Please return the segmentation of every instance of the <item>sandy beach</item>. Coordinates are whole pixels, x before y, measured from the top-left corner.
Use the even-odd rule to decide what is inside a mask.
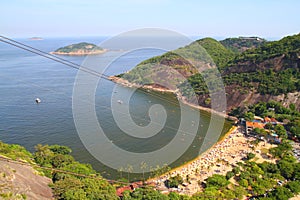
[[[226,175],[227,172],[232,170],[233,167],[245,157],[247,153],[251,152],[256,154],[257,162],[262,162],[266,159],[257,152],[262,152],[263,149],[268,149],[274,146],[260,141],[259,146],[255,147],[249,143],[256,138],[248,137],[250,138],[244,136],[242,127],[238,126],[239,127],[234,127],[218,142],[212,147],[195,159],[184,165],[174,169],[169,172],[168,173],[156,178],[148,180],[147,183],[155,185],[156,189],[161,190],[164,194],[174,190],[181,194],[191,195],[201,191],[203,188],[199,184],[212,175],[217,174]],[[176,189],[169,189],[164,185],[164,181],[173,176],[176,176],[178,173],[184,180],[185,184]],[[188,174],[189,180],[189,184],[186,180]]]

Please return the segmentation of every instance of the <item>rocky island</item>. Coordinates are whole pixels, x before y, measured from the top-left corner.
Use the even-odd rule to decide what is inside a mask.
[[[93,55],[105,53],[107,50],[100,47],[96,45],[91,43],[81,42],[82,43],[73,44],[63,47],[60,48],[51,53],[51,54],[62,55],[81,56],[86,55]]]

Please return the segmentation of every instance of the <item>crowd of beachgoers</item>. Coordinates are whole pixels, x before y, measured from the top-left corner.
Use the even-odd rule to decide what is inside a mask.
[[[155,185],[156,189],[160,190],[164,193],[167,193],[171,191],[176,191],[179,193],[184,194],[191,195],[202,190],[202,182],[206,179],[214,174],[219,174],[226,175],[227,172],[232,170],[232,168],[246,156],[249,152],[255,153],[260,152],[259,148],[271,148],[270,144],[268,144],[261,142],[255,149],[251,142],[256,139],[252,137],[246,137],[244,133],[244,127],[238,126],[229,131],[224,138],[194,160],[182,166],[172,170],[168,173],[154,179],[149,180],[148,183]],[[179,186],[178,188],[171,188],[169,189],[165,186],[164,182],[171,177],[176,176],[177,174],[181,176],[184,180],[184,184]],[[260,156],[261,160],[263,158]]]

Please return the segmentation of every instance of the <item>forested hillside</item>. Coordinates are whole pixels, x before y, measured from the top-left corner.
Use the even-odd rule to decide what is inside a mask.
[[[231,50],[236,53],[240,53],[246,51],[246,50],[256,48],[266,43],[267,42],[265,39],[257,37],[240,37],[236,38],[228,38],[219,42],[225,47]]]
[[[143,85],[157,83],[157,78],[166,82],[173,81],[171,85],[179,88],[183,96],[189,98],[192,93],[190,85],[199,97],[199,104],[203,106],[209,107],[209,92],[215,92],[221,88],[222,84],[218,78],[216,71],[212,70],[212,66],[216,66],[221,73],[227,96],[228,111],[235,107],[256,103],[260,101],[276,100],[281,101],[287,106],[292,103],[295,104],[297,109],[300,109],[299,94],[297,93],[300,89],[300,73],[299,69],[300,59],[300,34],[286,37],[278,41],[270,42],[256,38],[250,42],[244,44],[241,39],[237,43],[236,39],[227,39],[219,42],[211,38],[206,38],[198,40],[187,46],[147,60],[138,65],[132,70],[121,77],[127,80]],[[240,53],[232,48],[238,45],[243,46],[248,49]],[[170,72],[170,68],[174,69],[182,75],[181,79]],[[189,61],[185,60],[181,55],[188,55]],[[194,59],[201,62],[190,62]],[[198,50],[199,45],[204,49]],[[159,65],[159,70],[156,69]]]

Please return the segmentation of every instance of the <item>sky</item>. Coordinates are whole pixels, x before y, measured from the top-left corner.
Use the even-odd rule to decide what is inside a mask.
[[[188,36],[223,37],[250,36],[258,36],[266,38],[280,38],[287,35],[295,34],[300,32],[300,23],[299,16],[300,0],[226,0],[160,0],[9,0],[0,2],[0,34],[9,37],[31,37],[35,36],[48,37],[89,36],[112,36],[117,34],[135,29],[144,28],[160,28],[172,30]]]

